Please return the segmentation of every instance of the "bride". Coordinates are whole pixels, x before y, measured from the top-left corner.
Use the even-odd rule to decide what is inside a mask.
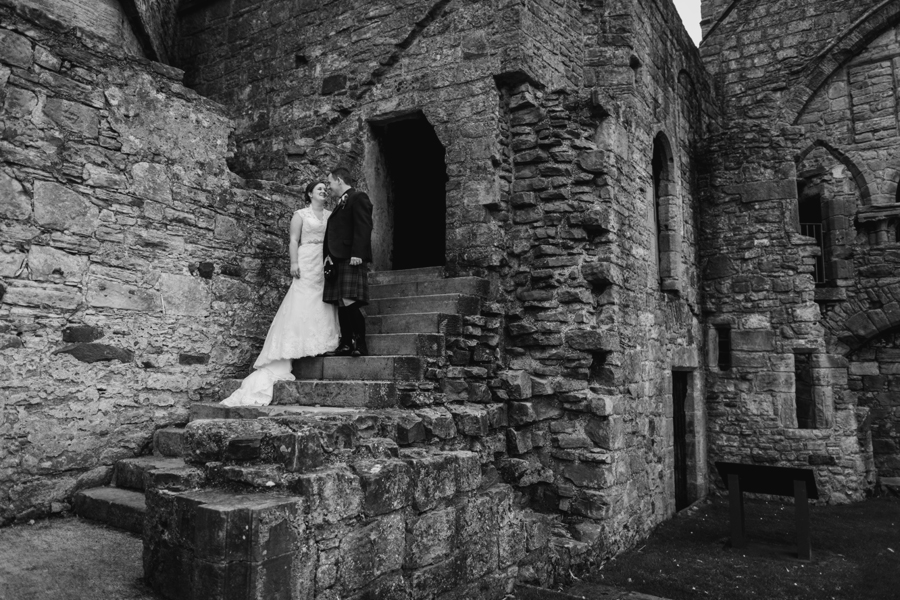
[[[291,359],[319,355],[337,348],[340,335],[336,306],[323,302],[324,277],[322,245],[330,212],[324,209],[326,184],[314,181],[307,186],[305,195],[310,205],[295,212],[291,221],[289,249],[293,281],[270,326],[263,348],[254,365],[255,371],[242,381],[242,386],[221,403],[230,406],[258,406],[271,404],[275,381],[293,381]]]

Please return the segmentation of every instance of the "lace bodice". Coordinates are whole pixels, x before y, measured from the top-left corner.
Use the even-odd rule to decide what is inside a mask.
[[[297,211],[303,219],[303,223],[301,235],[301,245],[323,243],[325,235],[327,220],[332,211],[324,210],[322,219],[317,218],[311,207],[307,207]]]

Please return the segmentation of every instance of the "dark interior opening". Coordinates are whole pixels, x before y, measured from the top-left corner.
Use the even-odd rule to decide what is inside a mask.
[[[815,429],[815,404],[813,396],[812,368],[811,370],[812,354],[808,353],[795,353],[795,399],[798,428],[805,429]]]
[[[814,280],[818,287],[826,284],[825,261],[826,257],[825,240],[825,229],[822,211],[822,185],[809,185],[805,180],[799,180],[798,185],[798,210],[800,233],[805,236],[815,239],[817,244],[820,249],[820,253],[816,260],[814,272]]]
[[[677,511],[684,509],[690,504],[688,488],[688,451],[687,428],[687,412],[686,408],[690,373],[683,371],[672,371],[673,423],[674,439],[675,498]]]
[[[717,333],[717,366],[720,371],[727,371],[731,369],[732,361],[731,328],[723,325],[716,325],[715,329]]]
[[[386,194],[393,223],[390,258],[391,268],[397,270],[445,265],[446,237],[446,184],[448,180],[445,161],[445,150],[431,125],[422,114],[418,113],[401,119],[372,125],[386,172]]]

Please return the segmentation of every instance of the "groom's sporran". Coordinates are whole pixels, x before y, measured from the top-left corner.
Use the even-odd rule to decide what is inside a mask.
[[[327,356],[363,356],[368,354],[365,338],[365,318],[360,309],[367,304],[369,299],[368,280],[368,263],[372,260],[371,237],[373,225],[372,218],[373,206],[366,194],[352,188],[352,176],[346,168],[338,167],[329,174],[329,186],[333,195],[338,201],[328,221],[323,247],[325,264],[325,282],[323,301],[338,305],[341,336],[339,347]]]

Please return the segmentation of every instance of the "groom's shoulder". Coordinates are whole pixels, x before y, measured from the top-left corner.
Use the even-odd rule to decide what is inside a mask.
[[[364,191],[358,190],[353,190],[353,191],[348,199],[361,200],[368,202],[370,201],[369,197]]]

